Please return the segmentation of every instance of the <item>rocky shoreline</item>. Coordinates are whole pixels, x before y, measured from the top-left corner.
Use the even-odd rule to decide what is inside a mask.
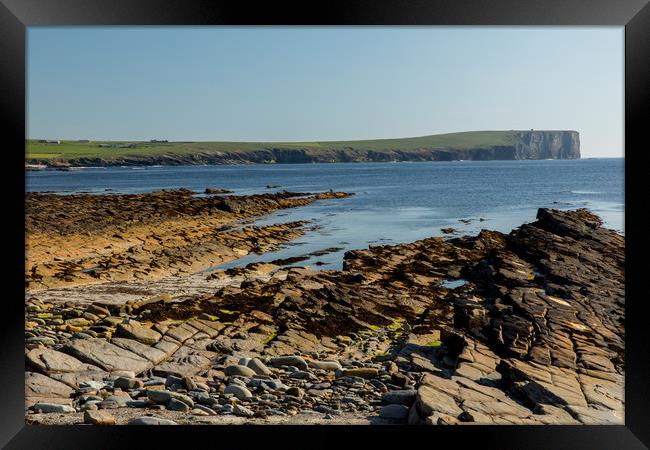
[[[209,228],[321,199],[344,197],[343,193],[309,195],[283,194],[241,197],[198,197],[178,192],[160,194],[160,203],[146,210],[144,197],[125,196],[111,208],[101,200],[80,196],[68,201],[78,206],[66,207],[41,194],[28,196],[28,255],[26,313],[26,422],[30,424],[135,424],[322,423],[343,424],[624,424],[624,237],[603,227],[599,218],[585,209],[570,211],[539,209],[536,222],[525,224],[508,234],[484,230],[476,237],[430,238],[406,244],[377,246],[345,253],[343,270],[319,270],[260,263],[206,274],[157,269],[137,278],[138,268],[162,258],[144,243],[129,264],[108,265],[98,279],[85,276],[86,264],[96,264],[87,248],[94,236],[118,229],[126,240],[140,238],[167,224],[192,223],[189,244],[177,247],[187,255],[204,244],[209,234],[192,228],[209,221]],[[277,238],[282,229],[259,229],[225,248],[277,246],[293,237]],[[110,291],[131,285],[142,288],[115,302]],[[85,235],[84,245],[52,247],[53,243]],[[174,291],[174,280],[186,280],[189,288],[181,293]],[[77,265],[57,281],[68,257]],[[122,223],[136,213],[137,226]],[[166,287],[165,293],[145,289],[154,285]],[[131,242],[119,248],[123,253],[133,246]],[[163,258],[161,267],[174,267]],[[115,267],[128,275],[114,275]]]
[[[281,245],[303,234],[306,222],[295,222],[264,226],[248,226],[254,219],[281,209],[304,206],[318,200],[344,198],[350,194],[331,192],[312,194],[284,192],[245,196],[225,195],[210,195],[199,197],[191,190],[182,189],[140,194],[90,195],[86,194],[64,195],[33,193],[26,193],[26,286],[29,291],[64,286],[115,281],[149,280],[171,275],[188,275],[206,267],[220,264],[253,253],[261,253],[276,249]]]

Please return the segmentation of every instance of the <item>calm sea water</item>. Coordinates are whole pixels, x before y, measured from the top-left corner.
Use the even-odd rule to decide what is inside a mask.
[[[380,244],[407,242],[442,234],[440,228],[453,227],[463,234],[475,234],[484,228],[507,232],[525,222],[534,222],[537,209],[544,206],[563,209],[588,208],[600,216],[608,227],[624,233],[624,158],[526,161],[470,161],[402,163],[362,163],[275,165],[89,168],[70,171],[49,171],[27,172],[27,190],[64,193],[89,192],[142,193],[156,190],[183,187],[202,192],[207,187],[228,188],[239,194],[263,193],[284,190],[303,192],[314,192],[330,190],[352,192],[355,196],[344,199],[319,201],[305,207],[277,212],[258,221],[258,225],[298,220],[311,220],[314,229],[277,252],[248,256],[220,267],[241,266],[253,261],[265,261],[302,255],[332,247],[342,249],[323,256],[316,256],[296,264],[308,266],[321,261],[321,268],[340,268],[344,251]]]

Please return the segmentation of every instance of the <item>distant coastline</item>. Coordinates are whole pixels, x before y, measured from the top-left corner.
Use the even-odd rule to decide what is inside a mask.
[[[475,131],[408,138],[369,140],[290,143],[218,142],[170,142],[162,140],[153,140],[145,142],[79,140],[75,141],[31,140],[26,141],[26,169],[33,170],[45,168],[128,166],[181,165],[277,164],[316,163],[434,161],[476,160],[480,161],[497,160],[580,159],[580,143],[578,131],[512,130],[508,131]]]

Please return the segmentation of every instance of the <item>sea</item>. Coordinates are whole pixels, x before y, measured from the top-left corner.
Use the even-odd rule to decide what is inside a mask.
[[[162,189],[189,188],[201,196],[206,187],[230,189],[237,195],[286,191],[316,193],[330,190],[354,193],[350,198],[318,201],[308,206],[280,211],[259,219],[253,224],[262,225],[300,220],[309,221],[306,234],[275,251],[260,255],[252,254],[217,267],[224,268],[243,266],[251,262],[303,257],[293,265],[309,266],[315,269],[340,269],[345,251],[377,245],[403,243],[434,236],[476,235],[483,228],[507,233],[524,223],[534,222],[538,208],[555,208],[564,210],[587,208],[602,218],[605,226],[624,234],[624,158],[596,158],[575,160],[479,161],[257,165],[170,166],[77,168],[69,171],[45,170],[26,172],[26,190],[32,192],[109,194],[120,193],[144,193]],[[441,228],[454,228],[458,234],[443,234]]]

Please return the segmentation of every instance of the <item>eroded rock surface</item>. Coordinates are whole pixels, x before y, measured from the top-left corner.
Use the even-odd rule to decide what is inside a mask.
[[[184,423],[282,422],[278,417],[305,423],[337,422],[340,417],[355,423],[462,424],[622,424],[624,407],[624,237],[602,227],[601,221],[587,210],[563,211],[540,209],[536,220],[507,234],[484,230],[476,237],[432,238],[407,244],[379,246],[346,253],[343,271],[320,271],[255,264],[210,275],[244,280],[219,287],[214,292],[180,298],[148,298],[126,304],[97,303],[86,305],[41,302],[36,293],[27,303],[28,423],[83,423],[83,411],[108,409],[117,423],[156,423],[162,420]],[[37,401],[71,405],[78,411],[59,421],[32,405]],[[452,290],[444,281],[465,281]],[[67,375],[65,383],[52,378]]]
[[[252,253],[261,253],[272,250],[302,234],[305,222],[293,222],[262,226],[241,226],[253,218],[281,209],[307,205],[317,200],[343,198],[350,194],[335,192],[312,194],[286,192],[245,196],[230,196],[216,195],[197,197],[191,190],[179,189],[142,194],[88,195],[84,194],[64,195],[41,193],[26,193],[26,287],[31,291],[113,281],[133,281],[158,279],[169,275],[186,276],[203,269]]]

